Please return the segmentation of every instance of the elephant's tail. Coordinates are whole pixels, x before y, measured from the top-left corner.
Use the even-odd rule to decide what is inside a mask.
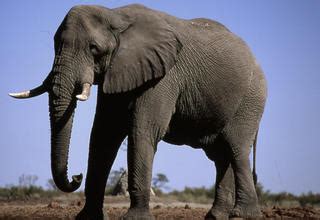
[[[256,186],[258,178],[257,176],[256,169],[256,157],[257,141],[258,134],[259,128],[256,133],[253,145],[253,168],[252,172],[254,184]]]

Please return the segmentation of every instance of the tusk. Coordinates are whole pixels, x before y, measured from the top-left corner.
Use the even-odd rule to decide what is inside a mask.
[[[91,84],[87,83],[84,83],[82,86],[82,93],[78,95],[76,95],[76,98],[81,101],[85,101],[89,98],[90,94],[90,92]]]
[[[26,91],[22,92],[14,93],[9,93],[9,97],[10,95],[11,97],[21,99],[34,97],[42,94],[46,92],[47,92],[47,90],[45,86],[43,85],[41,85],[31,90]]]

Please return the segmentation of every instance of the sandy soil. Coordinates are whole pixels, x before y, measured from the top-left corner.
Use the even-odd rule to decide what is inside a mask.
[[[43,220],[54,219],[73,219],[76,214],[80,211],[83,205],[83,198],[57,198],[52,200],[22,201],[0,201],[0,219],[6,219],[10,220],[35,219]],[[210,205],[177,202],[169,200],[165,200],[157,198],[153,198],[151,204],[151,211],[156,218],[157,219],[203,219],[210,207]],[[276,207],[272,207],[268,208],[263,208],[262,211],[264,215],[264,219],[320,219],[320,209],[309,207],[305,208],[299,207],[284,208]],[[108,206],[104,208],[111,220],[117,219],[125,213],[129,205],[128,199],[120,197],[106,197],[106,202]]]

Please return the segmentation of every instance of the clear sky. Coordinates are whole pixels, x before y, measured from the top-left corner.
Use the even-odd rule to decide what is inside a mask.
[[[316,0],[270,0],[266,1],[246,0],[203,0],[175,0],[163,0],[159,1],[145,0],[134,1],[182,18],[206,17],[219,21],[241,37],[248,43],[264,71],[268,82],[269,96],[260,129],[258,142],[257,165],[259,180],[265,188],[275,192],[286,191],[298,194],[311,191],[320,193],[320,159],[319,129],[320,119],[320,1]],[[47,179],[51,178],[50,163],[50,133],[48,115],[48,99],[46,95],[27,100],[16,100],[9,97],[7,93],[26,89],[40,84],[50,70],[54,58],[53,43],[54,33],[67,12],[73,6],[79,4],[97,4],[112,8],[125,5],[134,2],[122,0],[103,0],[99,1],[63,0],[30,0],[26,1],[6,0],[1,2],[0,15],[0,83],[0,186],[18,183],[18,177],[23,174],[33,174],[39,176],[38,184],[45,186]],[[209,161],[201,150],[195,150],[186,146],[177,147],[160,142],[154,164],[154,173],[165,173],[169,179],[169,187],[182,190],[185,186],[211,186],[216,178],[213,163]],[[89,136],[94,114],[96,87],[89,101],[78,104],[75,119],[70,150],[69,169],[70,174],[86,173]],[[120,150],[113,168],[126,167],[126,151]]]

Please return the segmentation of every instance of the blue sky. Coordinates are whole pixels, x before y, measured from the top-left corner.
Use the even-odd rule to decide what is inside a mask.
[[[314,0],[303,1],[299,0],[274,0],[262,1],[246,0],[242,1],[234,0],[175,1],[167,0],[157,1],[134,1],[182,18],[206,17],[219,21],[241,37],[248,43],[264,71],[268,82],[269,96],[259,132],[257,162],[259,180],[265,188],[275,192],[286,191],[298,194],[309,191],[320,192],[320,178],[319,165],[320,147],[319,143],[320,105],[320,1]],[[50,167],[50,135],[48,115],[48,99],[46,95],[27,100],[13,100],[6,93],[27,89],[41,83],[51,68],[54,56],[53,45],[53,35],[66,13],[72,6],[80,4],[97,4],[112,8],[135,2],[120,0],[89,1],[73,0],[39,1],[33,0],[24,1],[10,0],[1,2],[0,23],[1,42],[0,57],[1,70],[0,77],[0,118],[1,124],[0,131],[0,186],[18,183],[18,177],[23,174],[34,174],[39,176],[38,184],[45,186],[47,179],[51,178]],[[185,186],[211,186],[215,179],[215,171],[213,163],[207,159],[203,152],[186,146],[173,146],[160,142],[154,164],[154,173],[165,173],[169,179],[169,187],[181,190]],[[90,100],[84,103],[79,103],[76,113],[70,149],[69,174],[86,173],[89,136],[94,114],[96,87]],[[126,152],[121,150],[112,169],[126,166]]]

